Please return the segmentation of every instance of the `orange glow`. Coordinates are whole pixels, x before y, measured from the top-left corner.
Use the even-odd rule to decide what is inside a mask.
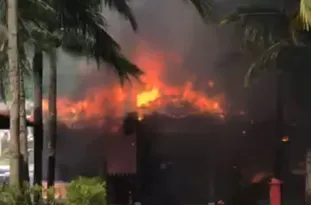
[[[99,86],[88,89],[82,100],[74,100],[64,97],[59,97],[57,103],[58,120],[69,126],[79,122],[90,122],[100,124],[105,123],[105,117],[110,116],[120,117],[124,116],[125,112],[134,111],[138,111],[139,120],[143,119],[145,114],[157,111],[165,110],[166,105],[181,107],[187,104],[191,105],[196,112],[208,113],[216,115],[223,119],[224,110],[222,107],[224,100],[224,95],[221,93],[210,98],[204,90],[205,88],[201,88],[202,92],[195,87],[195,81],[188,78],[188,73],[184,74],[188,79],[183,80],[183,83],[170,85],[166,79],[168,71],[174,72],[176,78],[186,70],[191,68],[184,69],[181,60],[178,55],[170,52],[161,52],[150,48],[143,43],[139,43],[135,51],[130,58],[136,64],[144,70],[144,75],[140,77],[140,82],[134,82],[132,86],[126,85],[122,89],[118,82],[107,86]],[[206,88],[214,88],[216,84],[208,78]],[[43,108],[46,112],[48,108],[48,104],[45,99],[43,102]]]
[[[289,142],[289,137],[287,136],[283,136],[281,140],[283,143]]]
[[[271,174],[273,173],[267,172],[259,172],[257,173],[252,177],[251,182],[254,183],[259,183],[266,178],[273,175]]]
[[[149,91],[144,91],[140,93],[137,94],[137,103],[136,103],[138,107],[147,106],[148,106],[148,104],[153,102],[154,101],[158,98],[160,97],[159,92],[159,90],[157,89],[153,89]]]

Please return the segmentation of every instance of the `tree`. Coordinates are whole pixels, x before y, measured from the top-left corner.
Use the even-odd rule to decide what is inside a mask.
[[[281,140],[283,136],[284,112],[283,108],[284,104],[283,98],[284,88],[283,90],[282,75],[285,73],[289,73],[296,84],[297,98],[303,114],[301,119],[302,123],[298,123],[298,127],[302,130],[303,135],[307,135],[310,126],[308,118],[303,115],[310,115],[310,98],[307,93],[307,82],[310,81],[310,72],[308,71],[311,64],[309,63],[310,47],[309,18],[308,12],[304,13],[306,4],[305,0],[301,0],[300,11],[296,10],[289,12],[285,10],[287,8],[263,8],[259,6],[244,8],[240,8],[235,12],[227,17],[222,23],[237,22],[241,27],[243,31],[243,42],[249,47],[259,49],[260,57],[253,62],[245,76],[245,84],[248,85],[254,78],[264,72],[275,72],[277,76],[276,81],[277,88],[276,105],[277,109],[276,118],[277,123],[276,128],[277,131],[276,136],[277,147],[276,158],[274,168],[274,177],[281,178],[281,173],[284,150]],[[308,187],[306,195],[311,195]]]
[[[64,38],[60,40],[65,46],[68,41],[66,40],[78,38],[72,45],[75,46],[81,46],[82,50],[76,49],[74,50],[77,52],[95,57],[98,63],[102,60],[107,61],[111,60],[110,55],[117,49],[113,48],[108,52],[104,49],[109,47],[108,44],[114,44],[113,39],[108,35],[104,29],[104,20],[100,13],[101,9],[101,1],[95,1],[85,2],[77,1],[77,11],[73,11],[70,5],[63,2],[57,2],[53,6],[57,8],[61,5],[61,9],[58,17],[61,22],[61,24],[48,25],[48,30],[52,33],[56,33],[63,32]],[[56,101],[57,96],[56,85],[57,62],[56,49],[58,45],[53,45],[48,52],[50,60],[50,75],[49,98],[48,127],[48,151],[49,155],[48,166],[48,186],[53,186],[55,178],[55,164],[57,125]],[[124,71],[126,72],[119,75],[127,76],[128,74],[135,75],[140,74],[140,70],[133,64],[132,64],[119,54],[120,58],[110,64],[119,69],[119,71]],[[105,2],[111,7],[119,8],[118,11],[124,13],[124,16],[128,17],[134,29],[136,29],[136,22],[129,8],[126,3],[119,5],[112,1]],[[120,61],[127,62],[127,64],[119,65]],[[126,68],[132,68],[127,74]],[[67,47],[68,51],[74,47]],[[73,16],[70,16],[70,12],[72,12]],[[87,46],[91,46],[89,51]],[[70,34],[70,38],[68,38],[68,34]]]
[[[111,65],[115,70],[121,81],[122,82],[132,76],[136,77],[143,73],[137,67],[128,61],[119,53],[120,49],[117,44],[109,35],[106,31],[103,17],[101,13],[102,7],[103,5],[115,10],[124,17],[129,20],[133,29],[137,31],[137,24],[134,16],[129,6],[126,1],[106,0],[94,0],[86,1],[76,0],[74,10],[72,7],[72,1],[63,1],[54,1],[50,8],[56,8],[55,10],[58,14],[57,18],[61,23],[48,28],[49,32],[58,34],[62,32],[61,46],[70,52],[73,52],[80,55],[87,55],[95,58],[98,64],[103,61]],[[50,64],[49,108],[48,125],[49,152],[48,181],[48,186],[52,186],[54,182],[55,166],[56,141],[57,117],[56,100],[57,96],[56,85],[56,73],[57,67],[55,63],[57,59],[55,48],[58,46],[54,46],[49,52]],[[206,15],[207,11],[210,7],[209,1],[195,0],[191,1],[202,16]]]
[[[49,53],[50,71],[49,84],[49,94],[48,103],[49,105],[47,122],[48,130],[47,129],[48,135],[48,176],[47,174],[48,180],[48,187],[50,187],[54,186],[55,177],[56,153],[56,149],[57,127],[57,64],[56,66],[57,61],[56,48],[51,48],[50,52]]]
[[[26,122],[25,95],[24,76],[24,71],[21,67],[19,70],[20,80],[20,108],[19,115],[20,113],[20,118],[19,127],[20,125],[19,134],[20,143],[21,161],[21,177],[23,182],[29,182],[29,178],[28,151],[28,139],[27,134],[28,136]]]
[[[18,0],[11,0],[7,2],[7,12],[8,34],[8,52],[9,68],[10,90],[12,94],[12,98],[10,108],[10,185],[19,187],[21,185],[20,160],[19,123],[20,105],[19,93],[20,95],[20,81],[19,74],[20,76],[19,68],[18,45],[17,37],[18,33],[18,15]]]
[[[27,37],[29,41],[35,45],[35,54],[33,60],[35,84],[35,105],[34,120],[35,128],[34,132],[35,138],[35,183],[41,183],[42,173],[41,174],[42,160],[42,99],[42,82],[42,51],[49,51],[51,47],[47,41],[60,42],[62,47],[69,51],[78,53],[81,55],[88,55],[95,58],[97,62],[104,61],[109,63],[120,77],[121,80],[128,79],[129,75],[137,76],[142,73],[135,65],[131,63],[121,54],[120,49],[116,42],[106,33],[104,18],[100,13],[100,9],[98,5],[101,5],[101,1],[95,0],[86,2],[77,0],[75,3],[67,1],[37,1],[29,0],[20,2],[19,7],[20,16],[19,21],[22,33]],[[104,5],[116,10],[130,21],[133,28],[137,30],[137,25],[130,8],[125,1],[104,0]],[[204,0],[190,0],[204,19],[211,8],[210,1]],[[59,31],[63,31],[64,36],[59,36]],[[76,4],[75,10],[71,5]]]
[[[35,45],[33,61],[32,66],[33,64],[33,71],[34,93],[34,110],[33,114],[34,132],[34,179],[33,183],[39,185],[43,184],[42,183],[42,162],[43,140],[43,111],[42,107],[43,91],[42,87],[43,69],[43,55],[42,50],[37,46],[39,45]]]
[[[72,37],[77,37],[81,40],[86,40],[84,43],[92,46],[91,52],[85,53],[81,50],[74,49],[76,53],[83,55],[87,54],[92,57],[94,57],[98,60],[110,61],[110,65],[122,70],[122,75],[127,76],[129,72],[134,75],[139,74],[140,70],[133,64],[128,61],[120,52],[118,45],[113,40],[106,32],[104,19],[98,11],[98,6],[95,10],[91,7],[101,2],[99,1],[90,1],[87,3],[77,1],[77,10],[72,10],[72,2],[54,1],[45,2],[28,0],[20,4],[20,11],[21,15],[20,22],[24,34],[29,38],[28,42],[35,44],[35,54],[33,59],[35,90],[35,107],[34,120],[35,128],[34,132],[35,138],[35,178],[34,182],[38,184],[41,183],[42,175],[42,123],[42,52],[46,52],[49,54],[56,54],[53,50],[60,46],[61,42],[65,42]],[[111,7],[117,8],[126,15],[131,15],[130,10],[126,3],[122,4],[107,1]],[[64,28],[66,29],[65,34],[70,34],[70,38],[62,38],[61,34]],[[50,107],[56,110],[56,98],[54,97],[55,103],[50,103]],[[130,16],[133,26],[137,26],[133,16]],[[108,49],[101,49],[103,42]],[[52,60],[54,64],[52,69],[56,69],[56,62]],[[72,51],[72,47],[67,46],[67,49]],[[52,119],[53,123],[47,124],[55,124],[56,119]],[[54,60],[57,56],[49,56]],[[55,153],[55,151],[50,150],[50,153]],[[55,125],[52,131],[55,133]],[[56,81],[53,87],[56,88]],[[54,134],[48,133],[51,137]],[[86,9],[81,13],[81,9]],[[77,21],[81,24],[76,24]],[[94,49],[97,45],[97,50]],[[51,92],[56,94],[56,91]]]
[[[26,119],[26,103],[25,84],[25,80],[24,80],[27,75],[29,75],[30,66],[25,49],[25,46],[22,44],[26,41],[25,40],[23,35],[19,35],[18,38],[18,44],[19,62],[20,91],[20,125],[19,123],[20,128],[19,133],[20,143],[21,159],[22,157],[21,167],[22,181],[27,183],[29,182],[29,178],[28,151],[28,135]]]
[[[26,74],[30,67],[23,44],[24,40],[22,35],[18,35],[17,39],[18,41],[19,74],[20,82],[20,96],[20,121],[19,126],[20,148],[22,160],[21,165],[21,171],[22,175],[21,177],[23,181],[29,181],[28,162],[28,148],[27,131],[26,122],[25,99],[24,76]],[[5,25],[1,25],[1,39],[2,49],[0,61],[1,61],[1,66],[0,70],[1,74],[1,96],[4,101],[6,101],[7,97],[12,98],[12,93],[8,92],[8,86],[5,85],[10,83],[7,81],[8,75],[8,57],[7,53],[8,49],[6,45],[7,45],[7,30]],[[1,1],[1,9],[3,12],[5,14],[5,5],[3,1]],[[0,18],[1,23],[6,24],[5,21],[6,15],[3,15]]]

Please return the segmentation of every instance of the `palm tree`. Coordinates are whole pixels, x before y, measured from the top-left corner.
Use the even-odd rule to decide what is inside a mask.
[[[49,89],[49,96],[48,101],[49,105],[47,123],[48,131],[47,129],[48,135],[47,137],[48,141],[48,171],[47,175],[48,179],[47,183],[48,187],[50,187],[54,186],[55,177],[56,151],[57,126],[57,63],[56,47],[50,49],[49,56],[50,68]]]
[[[33,61],[32,63],[33,67],[34,94],[34,111],[33,115],[34,131],[33,129],[34,135],[34,179],[33,183],[39,185],[41,185],[42,181],[42,162],[43,140],[43,124],[42,101],[43,97],[42,99],[43,93],[42,88],[43,66],[43,54],[40,48],[39,50],[37,45],[36,47],[35,45]]]
[[[76,39],[75,43],[78,48],[74,50],[79,53],[94,56],[99,64],[100,60],[109,61],[116,53],[119,59],[112,59],[116,61],[110,63],[114,66],[120,70],[118,71],[124,71],[120,76],[125,78],[129,74],[136,76],[141,72],[136,66],[132,64],[119,54],[115,52],[117,45],[113,40],[106,32],[104,28],[104,20],[100,13],[102,4],[101,1],[92,1],[88,2],[77,1],[76,11],[72,11],[70,4],[66,4],[63,0],[62,2],[54,2],[56,5],[50,5],[56,8],[62,8],[56,17],[62,23],[49,26],[48,30],[52,33],[56,33],[63,32],[64,37],[61,41],[68,51],[74,47],[66,46],[67,40],[72,39]],[[58,45],[53,45],[48,52],[50,60],[50,71],[49,102],[48,123],[47,121],[48,129],[48,151],[49,155],[48,164],[48,186],[53,186],[55,177],[55,164],[57,119],[56,106],[56,100],[57,96],[56,87],[56,72],[57,68],[56,61],[57,63],[56,49]],[[120,5],[114,1],[107,1],[106,3],[111,7],[117,8],[118,12],[123,12],[124,16],[128,17],[134,29],[137,27],[136,22],[132,14],[130,9],[126,3]],[[109,44],[112,42],[116,47],[108,51],[104,48],[109,48]],[[120,65],[122,59],[126,64]],[[125,71],[129,68],[132,70]]]
[[[20,120],[19,116],[20,112],[20,102],[19,98],[20,90],[20,83],[19,74],[20,76],[19,68],[18,45],[17,33],[18,31],[18,0],[11,0],[7,2],[7,12],[8,34],[8,50],[9,68],[10,90],[12,94],[12,98],[10,108],[10,185],[19,187],[21,182],[20,163],[20,149],[19,128],[19,124]]]
[[[50,42],[62,42],[62,47],[69,51],[94,57],[98,62],[103,61],[107,62],[115,69],[121,80],[128,79],[129,74],[136,76],[142,73],[136,66],[131,63],[120,53],[120,49],[115,41],[106,33],[104,19],[99,12],[100,8],[95,5],[100,5],[100,0],[86,2],[77,0],[74,4],[76,5],[75,9],[72,8],[73,2],[61,1],[36,1],[30,0],[20,2],[19,7],[20,16],[19,21],[23,35],[29,38],[31,43],[35,44],[35,54],[33,59],[34,85],[35,90],[34,99],[35,104],[34,121],[35,126],[34,130],[35,142],[35,183],[40,184],[42,177],[42,138],[43,134],[42,123],[42,52],[51,50]],[[105,0],[104,5],[116,10],[130,21],[133,28],[137,30],[137,25],[130,8],[125,1]],[[204,18],[208,17],[211,7],[210,1],[204,0],[189,0]],[[59,34],[62,29],[65,34],[61,40]],[[102,48],[102,44],[106,45]]]
[[[21,169],[22,181],[25,182],[29,182],[29,178],[28,161],[28,139],[27,135],[28,135],[27,131],[26,118],[26,114],[25,103],[26,103],[25,99],[25,95],[24,76],[24,71],[21,67],[19,70],[20,74],[20,120],[19,127],[20,125],[19,136],[20,142],[21,162]]]
[[[305,83],[310,80],[307,67],[310,66],[310,63],[306,64],[310,51],[309,47],[310,43],[309,22],[308,17],[311,17],[305,11],[306,2],[301,0],[300,11],[296,10],[289,12],[282,8],[263,8],[259,6],[244,8],[240,8],[235,12],[224,19],[223,23],[230,23],[234,22],[241,26],[243,34],[243,41],[246,48],[256,51],[259,56],[251,65],[245,76],[245,85],[248,85],[255,77],[264,72],[275,72],[277,75],[276,82],[277,88],[276,105],[277,109],[276,118],[277,123],[276,128],[277,132],[276,135],[278,144],[277,148],[276,159],[274,167],[274,173],[276,178],[280,179],[284,149],[280,139],[283,135],[283,126],[284,122],[283,115],[284,111],[283,92],[284,92],[282,80],[282,76],[285,72],[289,72],[294,80],[299,81],[302,86],[297,87],[300,97],[301,91],[307,88]],[[310,101],[304,96],[308,94],[303,92],[304,99],[300,101],[300,105],[304,104],[308,106],[303,106],[303,113],[311,114],[306,110],[310,110],[309,105]],[[299,129],[306,130],[310,127],[308,123],[302,123]],[[309,187],[305,195],[311,195]],[[302,120],[307,122],[308,118],[302,116]]]
[[[22,160],[21,166],[22,178],[23,181],[29,181],[28,162],[28,150],[27,129],[26,125],[25,98],[24,75],[27,74],[27,70],[29,70],[30,66],[29,62],[28,62],[25,49],[23,45],[23,36],[19,35],[18,38],[19,65],[20,89],[20,121],[19,125],[20,127],[19,131],[20,141],[20,149]],[[8,86],[5,85],[9,83],[8,80],[8,61],[7,48],[6,44],[8,39],[7,38],[7,30],[4,25],[0,25],[1,29],[1,38],[2,50],[0,56],[1,66],[0,70],[1,74],[1,95],[2,99],[6,101],[7,96],[11,94],[7,92]],[[6,15],[2,15],[0,19],[1,23],[6,24],[4,21]],[[2,5],[1,9],[2,8],[4,10]]]
[[[56,54],[53,50],[60,45],[61,41],[65,42],[59,34],[62,28],[66,28],[66,32],[67,36],[73,37],[77,36],[77,40],[86,40],[85,44],[89,44],[86,46],[92,46],[90,51],[83,48],[79,50],[77,47],[72,47],[69,42],[66,50],[73,51],[82,55],[86,54],[92,57],[96,57],[96,60],[110,61],[110,64],[116,68],[124,71],[118,72],[124,77],[128,77],[129,72],[135,75],[140,74],[140,70],[133,64],[128,61],[121,53],[117,43],[105,32],[105,23],[103,17],[95,10],[90,8],[100,1],[91,1],[87,4],[77,1],[80,9],[85,9],[84,13],[81,13],[80,10],[76,11],[71,8],[72,2],[59,2],[55,1],[45,2],[28,0],[19,5],[21,15],[20,22],[24,35],[30,39],[30,42],[35,44],[35,54],[33,60],[33,67],[35,87],[35,107],[34,120],[35,128],[34,132],[35,138],[35,183],[40,185],[42,177],[42,137],[43,135],[42,128],[42,54],[44,50],[49,54]],[[114,3],[108,1],[109,6],[119,9],[124,15],[130,12],[129,6],[127,9],[127,4]],[[54,103],[50,103],[50,108],[56,110],[56,93],[54,89]],[[104,42],[108,49],[99,48],[100,42]],[[132,15],[130,16],[132,24],[136,28],[136,23]],[[67,23],[65,27],[58,23],[60,19]],[[80,26],[75,28],[74,21],[80,22]],[[50,125],[54,124],[54,128],[48,130],[55,130],[55,125],[56,119],[52,120],[55,123],[47,123]],[[51,64],[54,70],[57,64]],[[52,87],[56,88],[56,81]],[[51,59],[57,58],[50,55]],[[56,141],[52,137],[51,141]],[[51,149],[49,153],[54,153]],[[52,160],[53,161],[54,156],[51,156]],[[51,62],[56,63],[53,59]],[[71,39],[67,37],[63,39]],[[97,45],[97,50],[94,49]],[[38,19],[39,16],[43,18]],[[77,16],[75,12],[79,14]],[[84,17],[84,22],[82,21]]]
[[[115,70],[122,83],[124,79],[129,79],[129,74],[136,77],[142,73],[136,66],[128,61],[119,53],[120,49],[117,44],[109,35],[105,30],[105,25],[103,17],[101,13],[101,8],[102,4],[116,11],[129,20],[133,29],[137,31],[137,24],[130,8],[126,1],[106,0],[93,0],[87,1],[75,0],[75,10],[72,9],[72,1],[68,2],[64,1],[55,1],[51,8],[58,8],[58,18],[61,23],[55,28],[49,28],[50,32],[58,33],[63,30],[62,47],[69,51],[81,54],[90,55],[95,58],[97,62],[104,61],[109,63]],[[56,60],[56,52],[55,47],[49,52],[51,73],[50,78],[49,107],[48,128],[50,144],[49,145],[49,176],[48,185],[52,185],[54,180],[55,159],[56,131],[57,120],[56,105]],[[202,16],[205,16],[210,6],[209,1],[204,1],[193,0],[191,1]]]

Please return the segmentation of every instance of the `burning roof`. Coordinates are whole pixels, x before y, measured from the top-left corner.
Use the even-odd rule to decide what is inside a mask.
[[[217,86],[213,80],[207,78],[205,82],[200,82],[199,86],[194,77],[189,75],[183,67],[183,62],[177,55],[170,53],[162,52],[150,47],[143,42],[140,42],[130,57],[138,66],[144,70],[144,74],[139,81],[133,81],[132,84],[126,84],[122,89],[117,81],[103,85],[94,85],[87,88],[83,94],[78,100],[69,98],[64,96],[59,98],[57,104],[59,121],[65,124],[70,125],[83,121],[95,123],[100,126],[104,123],[107,116],[113,116],[117,118],[123,117],[127,111],[137,111],[140,119],[146,114],[156,112],[166,113],[176,115],[181,115],[181,110],[191,113],[208,113],[220,116],[225,112],[224,105],[224,97],[223,93],[214,94],[210,96],[207,93],[211,90],[215,90]],[[173,71],[184,78],[173,83],[176,79],[172,80],[167,78],[169,72]],[[43,107],[46,111],[48,107],[47,101],[43,100]],[[89,79],[94,77],[99,74],[94,72],[87,77]]]

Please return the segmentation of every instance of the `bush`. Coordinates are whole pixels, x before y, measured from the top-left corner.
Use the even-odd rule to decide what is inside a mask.
[[[0,205],[31,205],[38,204],[34,202],[39,197],[43,194],[47,196],[46,199],[41,200],[42,203],[38,203],[40,204],[49,205],[87,205],[107,205],[107,201],[106,198],[107,194],[106,189],[106,182],[98,178],[90,178],[80,177],[69,184],[67,188],[67,197],[63,200],[55,199],[54,189],[46,189],[42,187],[38,186],[29,186],[29,184],[25,184],[22,189],[15,188],[7,185],[0,185]]]
[[[70,205],[107,205],[107,201],[106,199],[107,195],[106,186],[106,182],[104,181],[99,178],[89,178],[81,177],[76,180],[72,181],[69,185],[67,191],[67,203]]]
[[[6,185],[2,185],[1,187],[0,194],[0,205],[31,205],[36,204],[34,201],[35,197],[41,196],[42,188],[38,186],[29,186],[29,184],[25,183],[22,188],[23,189],[19,189],[19,188]],[[45,201],[45,205],[53,204],[54,205],[56,204],[54,199],[52,198],[54,197],[49,197],[49,199]],[[48,189],[49,196],[53,195],[53,191],[51,188],[49,191]]]

